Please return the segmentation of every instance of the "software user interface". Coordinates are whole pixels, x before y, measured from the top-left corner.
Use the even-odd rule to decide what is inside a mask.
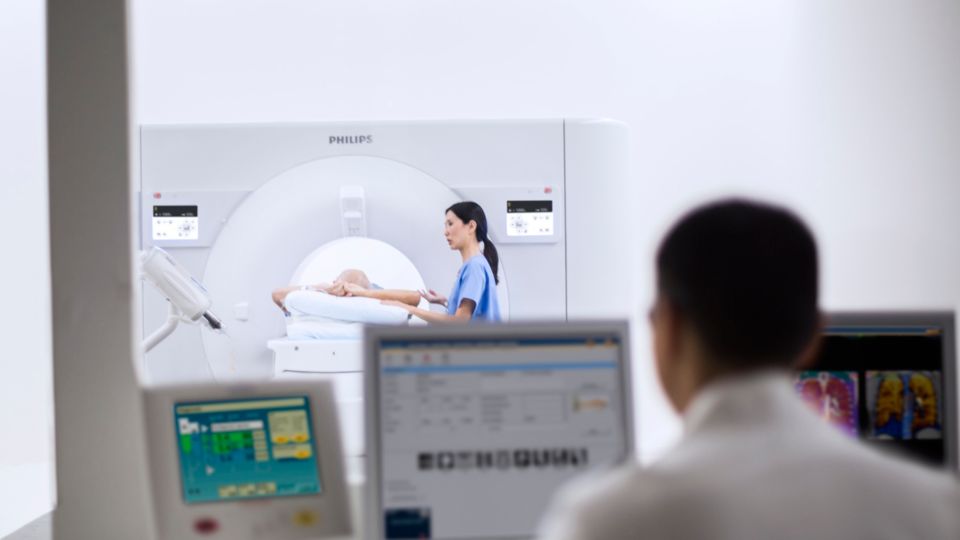
[[[184,500],[188,504],[194,503],[315,494],[322,491],[313,436],[309,401],[306,396],[238,400],[180,403],[174,405],[174,415]]]
[[[378,355],[380,407],[379,421],[382,518],[385,538],[487,538],[529,536],[533,533],[554,492],[571,477],[586,470],[623,460],[627,452],[622,390],[621,343],[616,336],[600,335],[585,337],[432,341],[382,341]]]
[[[896,449],[930,463],[945,464],[946,454],[944,429],[951,424],[945,417],[943,362],[944,337],[942,328],[931,326],[839,326],[826,329],[821,353],[813,370],[799,372],[795,378],[795,387],[800,396],[822,417],[848,435],[864,439],[871,444]]]

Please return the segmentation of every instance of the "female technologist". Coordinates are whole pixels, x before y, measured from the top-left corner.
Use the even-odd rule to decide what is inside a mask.
[[[499,281],[497,276],[498,252],[489,237],[485,213],[477,203],[467,201],[454,204],[446,210],[444,234],[450,248],[459,251],[463,261],[448,300],[432,290],[419,292],[430,302],[446,306],[446,313],[434,312],[394,301],[383,302],[405,309],[413,315],[432,323],[480,321],[497,322],[501,319],[496,286]]]

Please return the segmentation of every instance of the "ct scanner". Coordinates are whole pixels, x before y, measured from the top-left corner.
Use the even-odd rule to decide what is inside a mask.
[[[221,382],[254,379],[320,377],[334,380],[348,455],[362,455],[362,363],[359,338],[304,340],[286,338],[284,314],[271,302],[270,291],[281,286],[331,281],[342,268],[362,268],[374,283],[386,288],[450,290],[460,264],[458,253],[450,251],[443,238],[444,210],[454,202],[473,199],[483,207],[501,260],[499,294],[505,317],[513,320],[629,316],[633,307],[627,290],[610,292],[609,286],[628,283],[634,253],[626,234],[627,139],[625,125],[609,120],[548,120],[540,121],[465,121],[235,125],[144,125],[139,132],[140,180],[138,200],[140,249],[163,248],[206,287],[225,333],[184,325],[143,357],[149,385],[216,379]],[[166,299],[152,287],[143,287],[142,314],[144,337],[165,323]]]

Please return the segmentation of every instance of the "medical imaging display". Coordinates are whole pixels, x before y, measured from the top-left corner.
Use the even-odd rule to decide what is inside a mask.
[[[943,428],[952,422],[945,418],[943,363],[943,332],[941,328],[916,326],[838,326],[826,328],[822,349],[813,370],[796,373],[794,383],[797,393],[820,416],[845,433],[864,440],[869,444],[896,451],[935,465],[945,465],[947,458],[946,439]]]
[[[798,374],[795,379],[795,388],[799,394],[818,416],[836,426],[849,435],[857,436],[859,427],[858,416],[859,410],[858,387],[858,376],[857,372],[841,371],[805,371]]]
[[[940,422],[942,415],[941,373],[937,371],[868,371],[867,376],[867,408],[870,414],[870,424],[869,437],[876,439],[942,439],[942,428]]]
[[[379,355],[380,426],[379,456],[382,474],[379,482],[385,538],[525,538],[534,535],[539,518],[557,489],[570,478],[589,469],[620,462],[628,452],[619,339],[608,336],[588,338],[515,339],[494,338],[478,341],[382,342]]]
[[[315,494],[321,491],[308,397],[280,397],[196,403],[179,403],[174,406],[174,418],[179,452],[184,501],[189,504],[194,503]]]

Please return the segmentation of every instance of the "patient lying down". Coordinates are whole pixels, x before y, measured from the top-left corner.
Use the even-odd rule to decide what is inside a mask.
[[[365,273],[358,269],[346,269],[338,275],[332,283],[324,282],[311,285],[297,286],[291,286],[277,289],[272,292],[272,298],[275,304],[289,316],[289,312],[285,305],[286,298],[291,292],[304,290],[320,292],[339,297],[363,297],[381,300],[395,300],[414,306],[419,304],[421,297],[419,292],[410,290],[394,289],[384,289],[371,282]]]
[[[320,322],[373,323],[387,324],[394,323],[405,323],[408,317],[406,310],[381,304],[382,300],[392,300],[415,306],[420,302],[420,293],[416,291],[396,289],[384,289],[372,283],[363,271],[356,269],[346,269],[331,283],[319,283],[311,285],[285,287],[274,290],[272,294],[273,301],[290,319],[288,323],[288,336],[291,330],[290,326],[307,322],[312,323]],[[344,299],[352,296],[357,300],[344,301]]]

